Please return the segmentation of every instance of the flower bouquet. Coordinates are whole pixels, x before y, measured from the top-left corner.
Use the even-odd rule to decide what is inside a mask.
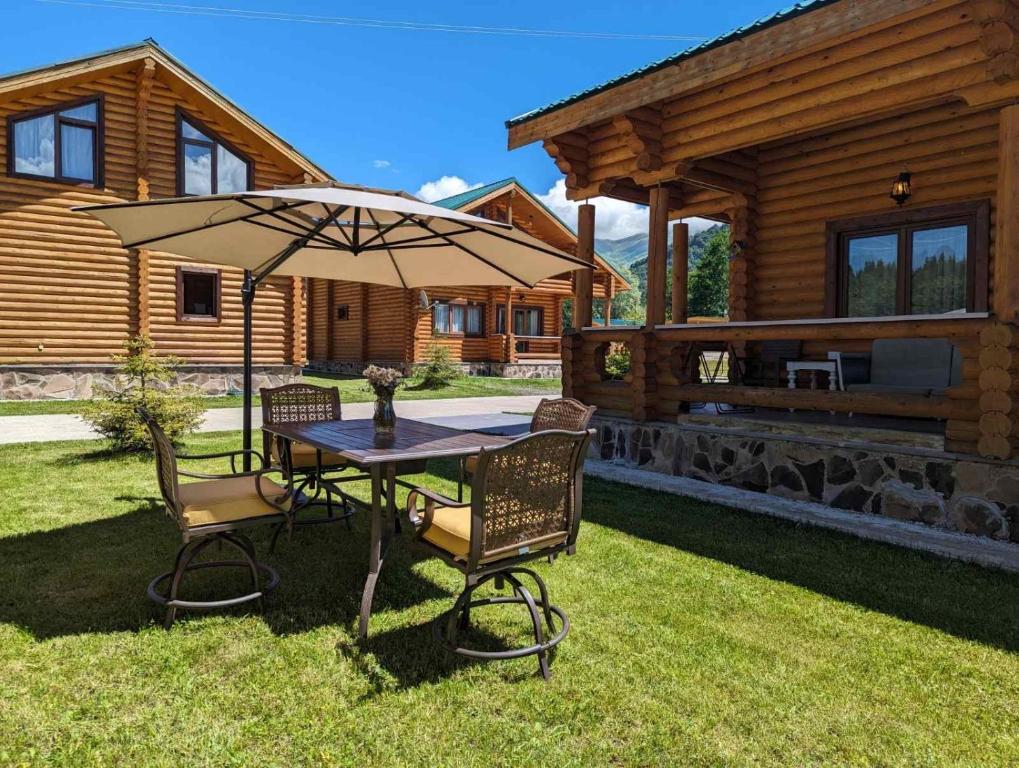
[[[392,368],[386,368],[370,365],[364,371],[364,377],[374,392],[376,397],[373,421],[376,433],[390,433],[394,430],[396,418],[393,403],[394,394],[402,380],[401,372]]]

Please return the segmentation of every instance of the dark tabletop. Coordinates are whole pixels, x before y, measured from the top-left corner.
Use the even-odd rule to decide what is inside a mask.
[[[414,420],[397,418],[394,433],[377,436],[372,419],[341,420],[296,424],[263,425],[263,430],[287,439],[299,441],[325,451],[334,452],[360,465],[440,457],[456,457],[477,454],[481,449],[504,445],[510,439],[497,435],[461,431]]]

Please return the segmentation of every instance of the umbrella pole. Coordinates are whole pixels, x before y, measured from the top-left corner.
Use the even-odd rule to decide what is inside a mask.
[[[252,400],[253,316],[253,307],[256,285],[250,270],[245,270],[243,284],[241,289],[243,308],[243,447],[245,451],[243,458],[243,470],[247,472],[251,471],[252,426],[251,410],[252,406]]]

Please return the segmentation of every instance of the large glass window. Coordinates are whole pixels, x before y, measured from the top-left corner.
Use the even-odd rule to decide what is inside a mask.
[[[459,302],[437,302],[433,308],[433,333],[443,335],[484,336],[484,304],[467,304]]]
[[[8,148],[10,174],[51,179],[64,182],[97,184],[101,182],[101,101],[97,98],[69,106],[64,106],[9,118],[8,133],[12,147]]]
[[[251,187],[251,161],[195,120],[181,113],[178,118],[178,193],[182,195],[202,195],[245,191]]]
[[[969,311],[985,311],[987,306],[989,207],[986,203],[972,203],[917,210],[829,225],[829,268],[835,276],[829,279],[828,311],[831,316],[864,317],[917,314],[944,314]]]
[[[543,311],[539,308],[532,308],[528,307],[516,308],[513,309],[513,334],[523,336],[541,336],[543,329]]]

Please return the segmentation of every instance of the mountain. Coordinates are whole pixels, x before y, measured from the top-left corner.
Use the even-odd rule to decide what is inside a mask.
[[[689,246],[689,261],[691,269],[700,258],[706,244],[718,231],[727,231],[727,225],[717,224],[691,236]],[[634,237],[642,237],[644,244],[644,250],[640,257],[630,263],[627,267],[636,279],[642,299],[646,302],[647,262],[647,235],[636,235],[624,240],[630,240]],[[671,265],[671,247],[670,247],[667,268]],[[604,258],[604,253],[598,251]],[[611,242],[622,242],[620,241],[607,241]]]
[[[638,264],[643,262],[645,271],[648,244],[647,233],[638,233],[627,237],[618,239],[609,239],[595,238],[595,251],[614,266],[632,269],[640,269]],[[704,244],[713,234],[725,225],[717,224],[691,236],[690,247],[690,256],[691,264],[695,263],[699,257]],[[671,226],[669,232],[669,241],[671,253]]]
[[[615,267],[627,267],[633,262],[647,256],[647,233],[638,233],[627,237],[616,240],[595,238],[595,251]]]

